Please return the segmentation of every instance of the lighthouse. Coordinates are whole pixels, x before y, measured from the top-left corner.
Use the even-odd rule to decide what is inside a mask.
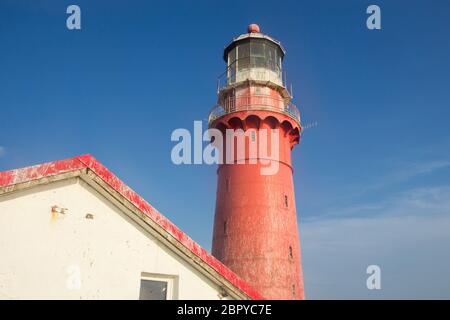
[[[304,291],[293,179],[294,169],[292,165],[291,152],[294,146],[299,143],[301,131],[300,113],[292,101],[292,93],[287,88],[283,66],[285,51],[280,42],[261,32],[258,25],[250,24],[246,33],[235,38],[224,50],[223,57],[227,65],[225,72],[219,77],[217,105],[211,110],[208,120],[210,129],[216,129],[223,133],[223,146],[237,138],[237,134],[230,140],[225,132],[243,132],[244,143],[233,145],[231,151],[226,148],[221,157],[232,161],[221,161],[217,170],[218,177],[212,248],[212,254],[249,283],[255,289],[268,299],[304,299]],[[263,132],[267,133],[263,144],[259,143]],[[268,165],[276,169],[264,172]],[[251,152],[254,143],[258,152]],[[242,153],[238,148],[245,148]]]

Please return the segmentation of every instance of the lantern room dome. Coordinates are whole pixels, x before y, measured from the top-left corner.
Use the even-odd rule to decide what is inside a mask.
[[[255,24],[250,24],[247,29],[248,31],[248,33],[258,33],[260,32],[260,28],[259,25]]]

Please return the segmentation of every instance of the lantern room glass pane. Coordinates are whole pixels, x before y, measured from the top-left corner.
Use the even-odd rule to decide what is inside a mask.
[[[251,67],[262,68],[266,67],[265,48],[265,43],[261,41],[253,40],[250,42],[251,52]]]
[[[249,43],[245,43],[238,46],[237,45],[238,59],[238,63],[237,61],[238,66],[238,70],[246,69],[250,67],[250,45]]]
[[[228,64],[229,66],[227,74],[228,82],[231,83],[235,82],[236,72],[236,48],[234,48],[229,52],[228,59]]]
[[[236,48],[233,48],[229,53],[228,59],[229,65],[230,66],[235,62],[236,58]]]
[[[265,56],[264,49],[264,43],[259,41],[252,41],[251,44],[251,56],[256,57],[263,57]]]
[[[266,49],[265,51],[266,55],[267,67],[268,68],[272,70],[276,71],[277,68],[275,67],[277,66],[276,59],[276,50],[273,46],[269,45],[268,45],[264,48]]]
[[[248,43],[244,43],[237,46],[238,50],[238,57],[239,59],[243,58],[251,56],[250,55],[250,44]]]
[[[280,48],[276,48],[276,60],[275,58],[276,64],[277,66],[279,71],[283,70],[282,69],[282,65],[283,53]]]

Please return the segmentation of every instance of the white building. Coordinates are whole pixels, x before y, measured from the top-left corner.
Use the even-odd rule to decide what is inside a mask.
[[[229,269],[213,257],[91,156],[87,155],[0,173],[0,299],[262,299],[260,295]]]

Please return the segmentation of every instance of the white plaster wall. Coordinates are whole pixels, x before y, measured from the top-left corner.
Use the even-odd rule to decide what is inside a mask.
[[[0,196],[0,299],[139,299],[141,273],[173,275],[177,277],[178,290],[174,290],[174,299],[219,299],[219,287],[204,276],[136,224],[108,200],[78,177],[72,179],[53,183],[6,195]],[[52,215],[50,208],[55,205],[69,210],[64,214]],[[80,273],[81,287],[76,289],[76,276],[78,269]],[[86,219],[86,214],[92,214],[94,219]]]

